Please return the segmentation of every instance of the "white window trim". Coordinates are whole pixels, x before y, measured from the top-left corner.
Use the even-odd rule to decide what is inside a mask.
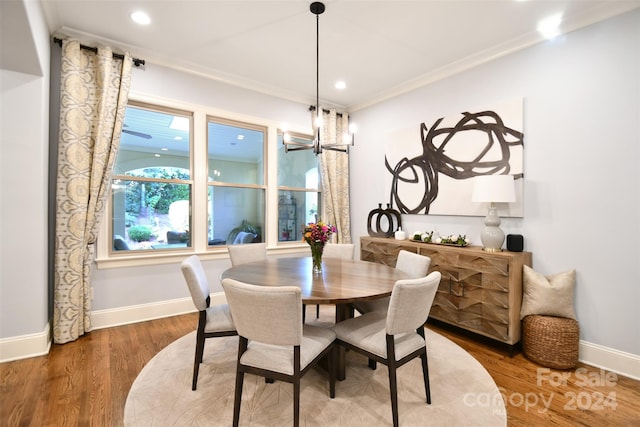
[[[222,110],[207,106],[183,102],[156,96],[131,92],[128,100],[193,112],[193,152],[207,152],[207,137],[206,133],[208,116],[221,117],[230,120],[263,126],[267,129],[266,142],[266,162],[267,166],[265,204],[266,213],[265,218],[267,251],[271,255],[302,254],[309,251],[308,245],[303,242],[278,242],[278,190],[277,181],[278,131],[280,124],[263,118]],[[105,269],[173,263],[179,263],[187,257],[196,254],[205,260],[228,259],[228,251],[226,246],[218,248],[208,246],[201,240],[194,242],[194,247],[184,251],[155,251],[151,252],[127,251],[122,254],[110,254],[111,238],[99,238],[97,242],[95,263],[98,269]],[[195,159],[193,167],[194,192],[201,194],[206,193],[207,179],[206,155]],[[205,199],[194,199],[192,216],[194,227],[194,232],[198,232],[201,227],[206,225],[207,208]],[[107,198],[104,216],[100,227],[99,236],[109,236],[110,225],[111,199],[110,194]],[[312,128],[290,130],[303,134],[312,134]]]

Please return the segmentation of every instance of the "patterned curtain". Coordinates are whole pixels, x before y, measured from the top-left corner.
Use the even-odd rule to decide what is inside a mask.
[[[56,220],[53,339],[58,344],[72,341],[91,330],[91,291],[90,277],[91,265],[94,259],[94,245],[110,184],[110,179],[119,145],[130,85],[132,62],[128,53],[123,60],[113,58],[111,48],[98,48],[97,53],[84,49],[74,40],[64,40],[62,48],[60,110],[60,121],[56,199]]]
[[[320,155],[320,164],[322,184],[322,192],[323,220],[336,226],[338,231],[336,243],[351,243],[350,216],[349,175],[349,154],[343,152],[328,150],[324,150]],[[349,131],[348,114],[343,112],[340,118],[332,108],[328,113],[323,111],[321,135],[321,144],[332,144],[339,143],[344,133]]]

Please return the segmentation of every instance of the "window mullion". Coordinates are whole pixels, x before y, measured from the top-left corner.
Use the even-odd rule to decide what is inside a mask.
[[[202,111],[195,111],[193,119],[193,134],[192,147],[193,177],[192,200],[192,230],[193,242],[196,252],[205,251],[207,247],[207,230],[208,226],[207,221],[207,196],[208,192],[207,181],[207,121],[206,114]]]

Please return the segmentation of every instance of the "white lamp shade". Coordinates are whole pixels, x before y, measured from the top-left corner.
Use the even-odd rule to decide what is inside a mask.
[[[511,203],[516,201],[515,190],[515,185],[513,176],[509,175],[486,175],[474,177],[472,197],[472,202],[486,202],[497,203],[506,202]]]

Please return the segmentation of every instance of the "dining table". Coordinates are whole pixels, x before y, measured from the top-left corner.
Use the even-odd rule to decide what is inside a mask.
[[[322,258],[322,272],[314,273],[311,257],[268,257],[266,260],[241,264],[222,272],[221,279],[230,278],[246,283],[262,286],[296,286],[300,288],[303,305],[336,305],[335,318],[336,323],[353,316],[352,302],[372,300],[389,296],[396,281],[409,278],[407,273],[385,265],[371,262],[336,258]],[[336,364],[336,375],[339,380],[345,379],[345,364],[344,349],[339,347],[339,355]]]

